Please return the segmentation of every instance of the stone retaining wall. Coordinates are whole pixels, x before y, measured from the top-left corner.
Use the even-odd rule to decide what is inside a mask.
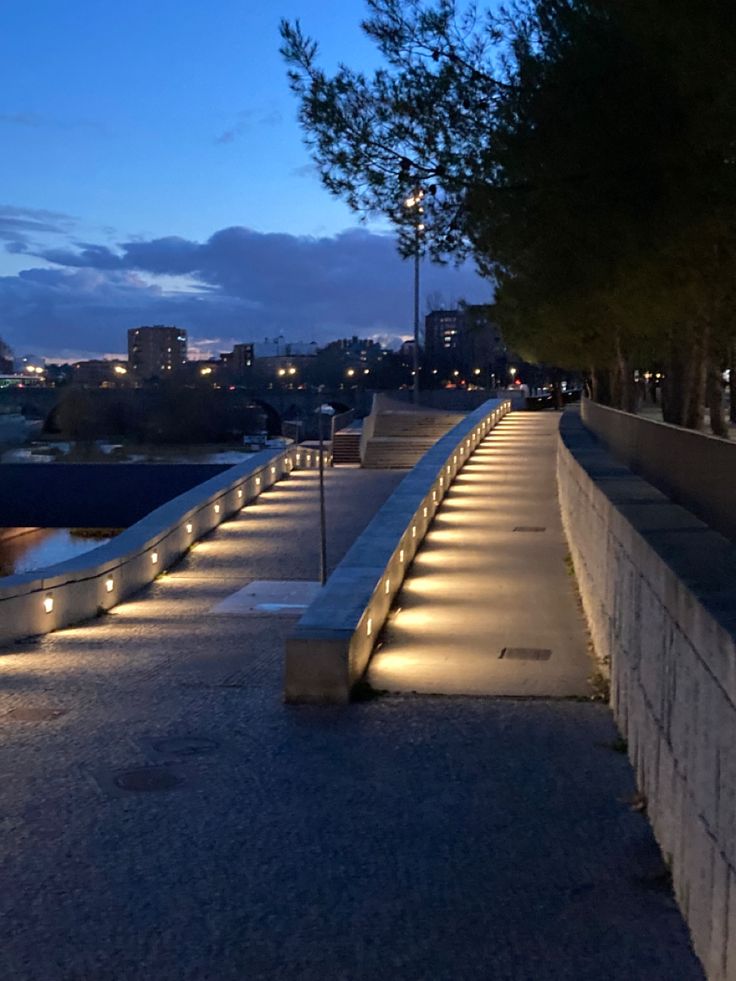
[[[610,667],[612,708],[628,749],[656,836],[671,870],[676,897],[688,922],[696,951],[711,981],[736,980],[736,546],[616,461],[584,427],[576,413],[566,412],[562,421],[558,453],[558,482],[562,514],[583,601],[598,656]]]
[[[584,423],[620,461],[660,489],[672,500],[689,509],[716,530],[736,541],[736,444],[724,439],[624,412],[583,399],[580,412]]]

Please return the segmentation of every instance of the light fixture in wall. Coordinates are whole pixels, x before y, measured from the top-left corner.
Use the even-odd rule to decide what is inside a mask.
[[[369,638],[372,634],[372,618],[369,617],[367,621],[367,629],[366,633]]]
[[[259,487],[260,487],[261,483],[261,478],[262,477],[258,476],[256,478],[256,486]]]
[[[193,530],[193,526],[191,522],[187,522],[185,528],[186,526],[186,530],[187,534],[191,534]]]
[[[241,499],[243,498],[243,490],[244,489],[240,488],[238,490],[238,498]]]
[[[390,580],[386,578],[385,585],[385,594],[388,595],[390,591]]]
[[[105,579],[105,588],[108,593],[113,591],[114,585],[114,579],[110,576]]]
[[[277,467],[273,466],[271,468],[271,474],[274,475],[276,474],[276,468]]]
[[[416,525],[413,525],[412,528],[412,538],[415,539],[416,537]]]
[[[214,505],[214,508],[215,514],[219,514],[221,509],[220,504],[218,503]]]
[[[43,601],[43,606],[45,613],[49,614],[53,611],[54,605],[54,600],[51,595],[47,595]]]
[[[423,514],[424,518],[427,518],[428,514],[428,509],[426,505],[423,509]]]
[[[401,565],[402,564],[404,563],[404,549],[401,549],[399,555]]]
[[[156,564],[158,563],[158,552],[154,550],[151,554],[151,563],[155,565]]]

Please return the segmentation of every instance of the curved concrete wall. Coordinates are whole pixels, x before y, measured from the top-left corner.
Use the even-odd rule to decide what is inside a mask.
[[[290,702],[347,703],[353,686],[363,675],[384,622],[411,563],[449,486],[484,436],[510,410],[509,402],[501,400],[490,400],[470,414],[436,442],[407,475],[353,545],[298,623],[286,646],[285,699]]]
[[[197,539],[205,535],[295,468],[318,466],[318,453],[310,448],[292,446],[282,450],[266,450],[208,480],[156,509],[108,543],[78,557],[37,572],[0,578],[0,644],[4,645],[29,636],[41,634],[93,617],[141,589],[178,560]]]
[[[561,509],[583,601],[598,656],[610,666],[612,707],[628,748],[656,837],[671,868],[676,896],[690,927],[695,948],[711,981],[736,980],[736,546],[612,458],[585,428],[574,412],[563,416],[558,453],[558,479]]]
[[[736,541],[736,446],[727,440],[648,419],[600,405],[587,399],[582,399],[581,414],[586,426],[604,443],[619,460],[644,477],[675,501],[692,511],[713,528]]]

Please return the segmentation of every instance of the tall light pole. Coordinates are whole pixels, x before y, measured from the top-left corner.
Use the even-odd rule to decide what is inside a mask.
[[[326,523],[324,481],[324,417],[332,417],[335,413],[335,409],[327,403],[318,406],[317,412],[318,416],[319,446],[319,490],[320,512],[320,583],[324,587],[327,577],[326,538]]]
[[[419,316],[419,303],[421,234],[425,228],[422,218],[424,211],[421,203],[424,196],[424,189],[417,187],[404,202],[405,206],[412,211],[414,218],[414,334],[413,357],[413,403],[418,405],[419,399],[419,335],[420,331]]]

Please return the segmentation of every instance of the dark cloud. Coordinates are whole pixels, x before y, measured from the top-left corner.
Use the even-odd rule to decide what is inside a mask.
[[[37,127],[43,125],[44,121],[42,117],[35,113],[19,112],[14,113],[0,113],[0,123],[4,124],[31,127]]]
[[[203,243],[172,237],[122,243],[117,250],[93,243],[79,243],[73,248],[39,250],[38,255],[55,268],[33,268],[0,281],[0,317],[7,340],[19,349],[48,354],[68,348],[99,352],[123,350],[126,328],[145,323],[172,323],[188,329],[193,339],[222,339],[224,349],[234,340],[259,340],[280,332],[289,339],[325,341],[350,334],[395,336],[412,332],[412,266],[398,257],[393,237],[356,228],[331,237],[316,238],[257,232],[240,226],[220,229]],[[490,289],[468,266],[459,270],[423,263],[422,296],[441,294],[449,305],[463,297],[473,303],[489,299]]]
[[[59,234],[67,232],[74,221],[71,217],[61,213],[38,209],[22,208],[4,205],[0,205],[0,241],[8,243],[7,250],[16,253],[26,251],[26,247],[32,242],[33,238],[47,234]]]
[[[262,108],[258,109],[247,109],[237,113],[234,124],[219,134],[213,141],[217,144],[229,144],[256,127],[271,127],[280,125],[283,120],[282,112],[275,108]]]

